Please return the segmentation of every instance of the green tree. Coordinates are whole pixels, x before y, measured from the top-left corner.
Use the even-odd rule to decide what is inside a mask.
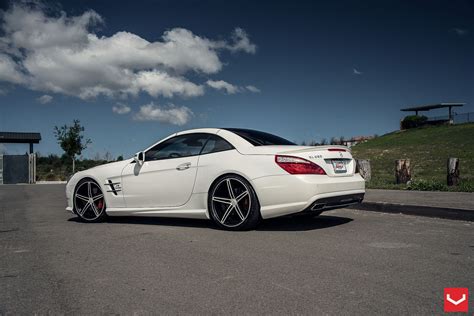
[[[83,133],[84,131],[84,127],[80,125],[80,120],[74,120],[72,126],[64,125],[60,127],[55,126],[54,130],[54,134],[57,139],[58,143],[64,151],[65,155],[71,159],[72,159],[72,168],[73,174],[75,171],[75,159],[76,155],[80,155],[83,150],[87,148],[87,145],[91,144],[91,139],[84,139]]]
[[[117,161],[123,161],[123,159],[124,159],[122,155],[120,155],[117,157]]]

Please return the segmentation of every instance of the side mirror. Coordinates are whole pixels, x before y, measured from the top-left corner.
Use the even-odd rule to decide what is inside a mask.
[[[141,165],[144,163],[145,159],[145,157],[144,152],[139,152],[135,154],[134,158],[135,162]]]

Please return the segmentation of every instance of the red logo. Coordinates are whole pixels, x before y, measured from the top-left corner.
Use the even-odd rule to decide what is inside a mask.
[[[444,288],[444,312],[468,312],[468,288]]]

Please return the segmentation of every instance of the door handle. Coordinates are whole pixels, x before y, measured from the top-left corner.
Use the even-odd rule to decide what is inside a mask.
[[[191,164],[192,163],[187,162],[189,163],[184,163],[177,166],[176,169],[180,171],[185,170],[190,168]]]

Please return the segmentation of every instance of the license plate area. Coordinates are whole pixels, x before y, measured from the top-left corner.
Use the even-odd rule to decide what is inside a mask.
[[[346,173],[347,171],[346,161],[344,160],[334,160],[335,159],[331,160],[331,164],[332,162],[334,172],[339,174],[340,173]]]

